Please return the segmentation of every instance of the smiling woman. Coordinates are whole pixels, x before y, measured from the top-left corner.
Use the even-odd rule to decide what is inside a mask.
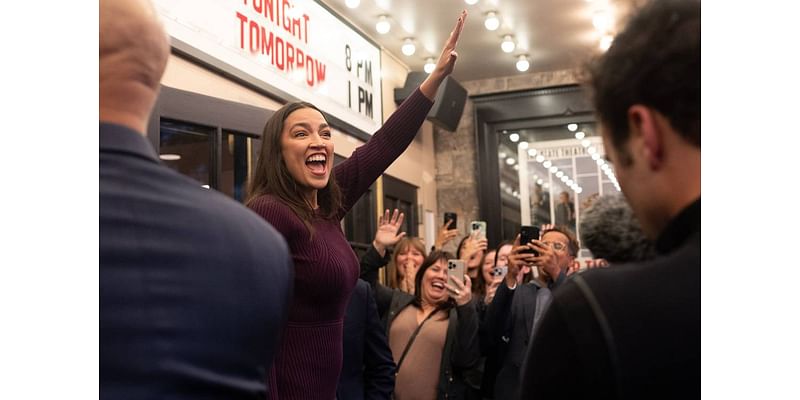
[[[427,116],[439,86],[453,70],[457,56],[455,49],[467,13],[462,12],[442,52],[435,69],[418,88],[392,115],[367,143],[356,149],[347,160],[333,168],[334,151],[331,130],[323,113],[312,104],[304,102],[290,103],[278,110],[266,123],[262,137],[262,147],[246,205],[270,223],[284,236],[290,248],[294,264],[294,294],[281,345],[269,375],[270,398],[334,399],[342,363],[343,325],[344,311],[359,274],[358,260],[342,232],[340,221],[369,187],[410,144]]]
[[[467,388],[464,374],[476,366],[480,356],[478,333],[478,316],[472,294],[470,277],[465,276],[463,283],[448,276],[448,260],[455,258],[451,253],[434,250],[425,258],[414,277],[415,294],[410,294],[400,290],[388,288],[374,281],[377,274],[365,275],[373,286],[377,307],[385,324],[388,340],[396,366],[394,399],[432,399],[465,398]],[[375,271],[383,266],[386,260],[373,250],[362,261],[363,271]]]

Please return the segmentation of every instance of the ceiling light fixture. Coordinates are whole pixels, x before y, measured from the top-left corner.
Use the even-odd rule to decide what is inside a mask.
[[[520,139],[519,134],[515,133],[513,133],[509,135],[509,138],[512,142],[516,142]]]
[[[500,25],[500,21],[498,17],[497,16],[496,12],[492,11],[490,11],[489,13],[488,11],[484,24],[486,29],[490,31],[493,31],[498,29]]]
[[[579,131],[575,133],[575,138],[579,140],[581,140],[585,138],[585,133],[583,131]]]
[[[386,15],[381,15],[378,22],[377,22],[375,27],[377,32],[381,34],[385,34],[389,32],[391,29],[391,25]]]
[[[530,63],[526,55],[520,55],[517,62],[516,63],[516,68],[521,72],[525,72],[529,69],[530,65]]]
[[[529,148],[528,150],[528,154],[531,158],[532,157],[536,156],[537,152],[537,150],[533,148]]]
[[[525,141],[518,143],[518,148],[523,149],[521,150],[526,150],[528,148],[529,144],[529,143]]]
[[[469,5],[473,5],[477,3],[480,0],[465,0],[465,3]]]
[[[176,161],[181,159],[181,156],[178,154],[160,154],[159,157],[161,160],[170,161]]]
[[[434,70],[436,65],[435,66],[434,58],[430,57],[426,59],[426,62],[423,68],[426,73],[430,74]]]
[[[600,50],[605,51],[609,49],[613,41],[613,36],[606,34],[601,39],[599,45]]]
[[[352,9],[357,8],[360,4],[360,0],[345,0],[345,2],[346,6]]]
[[[578,128],[578,124],[574,123],[571,123],[567,125],[567,129],[572,132],[575,132]]]
[[[414,54],[416,50],[416,48],[412,38],[406,38],[403,45],[401,49],[403,54],[407,56],[410,56]]]
[[[513,37],[510,35],[505,35],[502,44],[501,42],[501,47],[502,51],[506,53],[510,53],[513,52],[516,46],[514,42]]]
[[[605,10],[597,10],[593,15],[592,22],[595,28],[600,32],[606,32],[610,28],[611,24],[610,18],[608,14]]]

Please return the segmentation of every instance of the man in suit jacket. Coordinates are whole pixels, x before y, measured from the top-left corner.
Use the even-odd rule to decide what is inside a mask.
[[[700,2],[695,0],[662,0],[651,2],[634,17],[598,63],[589,72],[607,157],[613,162],[620,186],[648,237],[655,240],[659,256],[651,261],[618,265],[577,275],[557,291],[527,356],[523,374],[522,398],[590,398],[595,399],[700,398]]]
[[[249,399],[266,396],[266,370],[270,366],[286,316],[293,273],[286,243],[273,228],[245,207],[163,166],[143,134],[169,54],[167,38],[150,3],[138,0],[100,0],[99,81],[100,144],[99,205],[100,399]]]
[[[337,398],[344,400],[359,400],[364,399],[377,400],[382,399],[389,400],[394,389],[395,375],[395,366],[382,323],[381,323],[370,284],[363,280],[359,279],[349,301],[345,315],[344,326],[343,361],[342,369],[337,390]]]
[[[517,397],[520,383],[520,371],[525,353],[537,325],[552,298],[551,290],[555,289],[565,281],[567,270],[574,260],[579,248],[578,241],[570,231],[563,227],[554,227],[544,232],[540,240],[514,247],[509,257],[508,270],[504,281],[498,288],[493,301],[489,306],[481,326],[482,341],[484,354],[493,361],[486,363],[491,366],[499,365],[499,372],[488,367],[484,374],[483,383],[494,387],[493,399],[512,399]],[[522,283],[523,267],[536,266],[539,276],[533,281],[526,284]],[[537,255],[522,251],[534,249]]]

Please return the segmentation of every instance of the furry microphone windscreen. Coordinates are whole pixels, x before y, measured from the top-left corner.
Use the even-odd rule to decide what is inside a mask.
[[[623,196],[619,195],[606,195],[597,198],[581,215],[580,229],[582,242],[591,252],[595,258],[602,258],[611,263],[620,263],[646,260],[655,257],[655,248],[653,243],[646,238],[631,208]]]

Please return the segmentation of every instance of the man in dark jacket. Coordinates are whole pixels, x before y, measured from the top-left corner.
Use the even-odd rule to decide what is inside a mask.
[[[565,281],[568,268],[572,265],[579,248],[578,241],[570,231],[563,227],[555,227],[544,231],[541,240],[535,240],[530,244],[515,245],[509,258],[508,271],[504,280],[498,288],[494,299],[488,308],[484,319],[481,324],[481,341],[484,354],[493,361],[487,363],[490,367],[485,370],[483,382],[489,388],[493,387],[493,393],[489,394],[484,391],[484,396],[491,396],[495,399],[512,399],[517,397],[520,383],[520,371],[523,359],[530,342],[531,336],[552,299],[552,292]],[[523,283],[521,270],[526,266],[537,267],[538,277],[529,283]],[[533,248],[536,254],[522,252]],[[499,370],[495,369],[494,365],[499,365]]]
[[[249,399],[266,397],[266,371],[270,367],[286,317],[293,279],[287,244],[277,231],[250,210],[215,191],[202,188],[200,184],[162,165],[145,135],[149,113],[155,101],[169,53],[169,42],[149,2],[137,0],[101,0],[99,6],[100,25],[99,52],[99,361],[100,399]]]
[[[373,294],[369,284],[365,280],[359,279],[351,295],[345,315],[344,326],[343,361],[342,369],[337,390],[337,398],[344,400],[354,400],[367,399],[374,400],[390,398],[394,388],[395,376],[395,366],[383,326],[379,317]]]
[[[646,235],[655,241],[660,256],[651,261],[618,265],[577,275],[558,290],[527,355],[523,375],[522,398],[590,398],[595,399],[700,398],[700,2],[692,0],[660,0],[649,3],[615,39],[610,49],[591,70],[591,83],[607,156],[614,165],[618,180]]]

